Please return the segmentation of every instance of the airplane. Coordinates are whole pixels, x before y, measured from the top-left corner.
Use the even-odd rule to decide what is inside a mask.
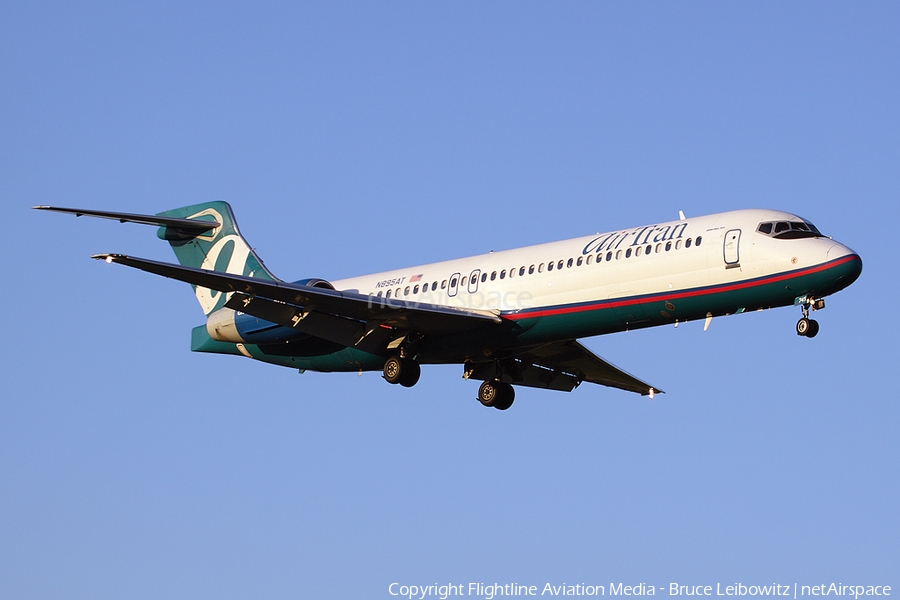
[[[381,371],[387,382],[411,388],[419,380],[422,364],[461,364],[464,378],[482,381],[476,398],[484,405],[506,411],[514,402],[514,385],[570,392],[585,381],[650,396],[663,392],[605,361],[577,342],[578,338],[704,319],[706,329],[714,317],[793,305],[802,309],[795,333],[812,339],[820,329],[808,313],[824,308],[824,298],[847,287],[859,277],[863,265],[858,253],[824,235],[809,221],[787,212],[752,208],[687,219],[680,210],[678,220],[334,281],[314,277],[289,283],[275,277],[240,234],[230,204],[216,200],[149,215],[42,206],[32,208],[158,226],[157,237],[170,243],[179,265],[119,254],[99,254],[92,257],[190,283],[208,321],[192,330],[192,351],[236,355],[304,371],[334,372]]]

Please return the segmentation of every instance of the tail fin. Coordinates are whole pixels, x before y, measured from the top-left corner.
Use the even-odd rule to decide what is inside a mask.
[[[169,241],[180,264],[185,266],[270,280],[277,280],[265,267],[260,259],[239,232],[230,206],[227,202],[218,201],[198,204],[158,213],[159,217],[179,218],[202,221],[206,220],[219,222],[219,227],[200,233],[193,232],[189,233],[172,226],[161,226],[157,234],[161,239]],[[227,300],[227,294],[193,285],[199,303],[207,316],[222,307]]]

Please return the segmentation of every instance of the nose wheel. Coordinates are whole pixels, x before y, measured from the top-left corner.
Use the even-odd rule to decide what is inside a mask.
[[[819,330],[819,326],[818,321],[804,317],[797,322],[796,331],[798,335],[811,338],[816,336]]]
[[[824,308],[824,301],[810,299],[802,303],[803,317],[796,323],[796,333],[800,336],[811,338],[815,337],[819,331],[819,325],[817,321],[809,318],[809,314],[810,308],[817,310]]]

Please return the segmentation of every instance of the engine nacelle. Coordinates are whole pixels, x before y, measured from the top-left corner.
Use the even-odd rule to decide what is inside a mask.
[[[244,341],[238,332],[235,321],[236,311],[228,308],[222,308],[209,315],[206,326],[208,335],[214,340],[224,342],[240,343]]]
[[[294,282],[295,284],[300,285],[304,285],[312,287],[322,288],[326,289],[335,290],[335,287],[329,282],[323,279],[315,278],[308,278],[310,279],[305,279]]]
[[[212,339],[221,342],[259,344],[274,344],[307,337],[304,333],[243,313],[227,308],[222,308],[209,315],[206,326],[207,332]]]

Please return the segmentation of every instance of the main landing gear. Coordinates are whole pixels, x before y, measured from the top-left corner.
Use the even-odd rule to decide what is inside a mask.
[[[493,407],[499,410],[506,410],[513,404],[515,393],[511,384],[495,381],[484,381],[480,386],[477,399],[485,406]]]
[[[405,387],[412,387],[418,382],[421,372],[419,364],[412,360],[407,359],[403,359],[397,356],[391,356],[385,362],[383,370],[383,375],[385,380],[392,384],[399,384]]]
[[[808,299],[801,304],[803,313],[803,317],[796,323],[796,331],[799,336],[804,336],[810,338],[815,337],[819,331],[819,325],[817,321],[809,318],[809,312],[811,307],[813,311],[825,308],[824,300],[820,300]]]

